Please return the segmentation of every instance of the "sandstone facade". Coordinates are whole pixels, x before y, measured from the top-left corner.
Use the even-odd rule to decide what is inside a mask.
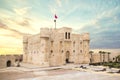
[[[82,63],[88,63],[90,62],[89,55],[89,41],[90,41],[89,37],[89,33],[80,34],[76,34],[72,33],[72,29],[71,28],[63,27],[64,28],[56,29],[42,28],[40,29],[40,33],[35,35],[31,35],[29,34],[24,36],[23,39],[23,51],[24,49],[23,60],[24,62],[36,64],[44,67],[45,66],[58,66],[63,65],[67,63],[73,63],[77,64]]]

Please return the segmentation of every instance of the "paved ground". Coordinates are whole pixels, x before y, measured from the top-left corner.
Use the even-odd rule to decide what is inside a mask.
[[[114,73],[113,74],[104,72],[96,72],[92,70],[92,69],[96,68],[93,66],[89,66],[88,65],[89,69],[85,69],[75,68],[73,67],[78,67],[81,65],[67,65],[59,67],[39,68],[41,67],[37,66],[28,67],[28,63],[27,65],[20,67],[12,67],[1,69],[0,70],[0,80],[120,80],[120,74]]]

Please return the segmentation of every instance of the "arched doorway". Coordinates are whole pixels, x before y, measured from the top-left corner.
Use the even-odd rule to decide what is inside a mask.
[[[53,50],[51,50],[49,56],[49,65],[52,66],[53,66],[53,60],[54,62],[53,57],[54,57]]]
[[[66,53],[66,60],[65,58],[67,64],[68,63],[69,63],[70,52],[68,50]]]
[[[11,66],[11,61],[9,59],[6,63],[6,66],[9,67]]]

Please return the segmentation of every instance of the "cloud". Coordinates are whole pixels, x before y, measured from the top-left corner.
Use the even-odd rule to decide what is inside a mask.
[[[31,10],[31,7],[25,7],[21,8],[16,8],[12,10],[18,15],[26,15],[28,12],[30,8]]]
[[[120,11],[119,13],[120,7],[118,6],[109,10],[104,11],[100,14],[97,15],[96,19],[100,19],[106,17],[111,17],[115,16],[115,15],[120,13]]]
[[[5,28],[6,25],[4,24],[0,21],[0,28]]]
[[[6,25],[0,21],[0,28],[3,29],[7,30],[13,33],[9,34],[2,34],[2,36],[8,36],[12,37],[21,38],[19,37],[25,35],[25,33],[19,31],[11,28]]]
[[[16,34],[0,34],[0,36],[3,36],[8,38],[9,37],[16,38],[17,39],[21,39],[22,37]]]
[[[117,7],[110,10],[106,11],[105,11],[97,16],[86,25],[85,25],[80,29],[75,31],[79,33],[88,32],[90,33],[91,41],[90,41],[91,43],[90,44],[91,48],[120,48],[120,33],[119,35],[120,31],[119,27],[120,25],[120,20],[119,22],[120,16],[118,14],[120,13],[119,9],[118,11],[119,7]]]
[[[37,24],[41,24],[40,22],[42,22],[42,20],[39,20],[37,21],[35,20],[35,18],[32,17],[33,18],[23,17],[23,18],[21,18],[20,20],[17,21],[14,21],[18,25],[21,26],[23,28],[28,30],[25,31],[29,33],[33,33],[36,32],[36,29],[34,28],[39,27],[40,28],[41,26]],[[36,25],[33,25],[33,24],[36,24]],[[50,22],[49,22],[50,23]],[[37,25],[37,26],[36,26]],[[38,31],[38,30],[37,31]]]
[[[15,14],[14,12],[12,13],[11,12],[6,10],[2,10],[0,14],[1,15],[0,18],[1,26],[6,28],[8,29],[8,26],[10,30],[11,29],[13,30],[11,31],[16,30],[22,33],[32,33],[36,31],[35,28],[32,27],[35,27],[30,24],[34,22],[33,19],[29,18],[29,16],[20,16]],[[8,15],[8,13],[9,13],[13,15]],[[2,26],[3,24],[6,26]]]
[[[57,12],[56,8],[49,5],[50,12],[53,14],[56,14]]]
[[[62,6],[62,1],[60,0],[56,0],[57,5],[60,7]]]
[[[18,48],[22,47],[22,40],[17,38],[8,36],[4,36],[0,35],[0,41],[1,43],[0,48],[4,48],[2,47],[7,48],[15,48],[20,47]]]
[[[54,27],[53,17],[52,14],[57,14],[59,18],[57,20],[57,27],[59,28],[63,26],[63,25],[66,26],[76,29],[80,29],[76,31],[80,32],[78,33],[86,32],[90,32],[91,34],[91,46],[94,47],[98,47],[98,48],[102,46],[104,47],[108,47],[111,45],[115,45],[118,47],[116,43],[119,43],[119,27],[118,27],[120,24],[120,17],[119,15],[120,13],[119,1],[115,0],[116,1],[96,1],[92,0],[88,1],[84,0],[83,1],[79,0],[71,1],[73,0],[48,0],[46,3],[46,0],[40,0],[35,1],[31,0],[19,0],[7,1],[1,0],[0,2],[4,4],[1,5],[0,12],[0,36],[4,36],[5,38],[6,43],[8,39],[14,38],[16,38],[22,41],[21,38],[25,33],[28,33],[35,34],[39,32],[41,27]],[[50,11],[50,12],[48,11],[49,9]],[[115,6],[117,5],[118,7]],[[111,34],[116,34],[114,35]],[[13,39],[11,41],[13,40],[14,41]]]
[[[25,19],[25,20],[19,23],[18,24],[22,26],[30,26],[30,25],[29,21]]]
[[[32,19],[24,17],[20,18],[18,21],[18,19],[13,21],[15,22],[15,23],[21,26],[26,27],[30,27],[32,25],[30,24],[32,21]]]
[[[91,26],[87,26],[79,30],[78,29],[79,33],[89,32],[90,34],[90,48],[120,48],[120,44],[119,46],[120,42],[120,36],[119,32],[120,34],[119,26],[115,25],[116,24],[106,27],[108,26],[104,26],[103,24],[103,27],[101,23],[100,27],[101,26],[100,28],[95,28],[97,27],[93,25]],[[107,25],[109,24],[107,23],[106,23]]]

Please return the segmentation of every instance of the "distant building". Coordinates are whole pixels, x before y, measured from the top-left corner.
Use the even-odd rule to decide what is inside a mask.
[[[90,62],[89,55],[89,43],[90,39],[89,37],[89,33],[80,34],[76,34],[72,33],[72,29],[71,28],[63,27],[64,28],[57,29],[41,28],[40,33],[35,35],[31,35],[29,34],[24,36],[23,39],[23,51],[24,49],[23,60],[25,62],[35,64],[42,66],[56,66],[63,65],[69,63],[73,63],[77,64],[82,63],[88,63]]]
[[[91,63],[95,63],[104,62],[115,62],[116,59],[115,59],[119,54],[120,56],[120,49],[96,49],[98,50],[93,50],[93,53],[90,55]],[[99,51],[104,51],[106,53],[103,54],[102,52],[100,55]],[[110,52],[110,54],[107,53]]]

